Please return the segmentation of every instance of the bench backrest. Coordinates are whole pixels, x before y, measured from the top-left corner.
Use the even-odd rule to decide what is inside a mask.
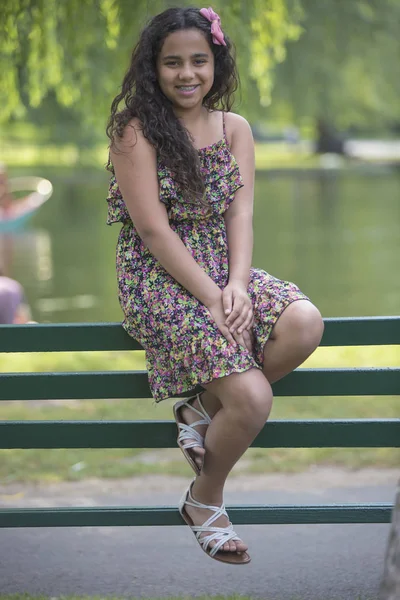
[[[176,427],[173,421],[25,421],[21,422],[3,421],[0,425],[0,448],[167,448],[176,446]],[[0,373],[0,400],[135,398],[150,397],[146,371],[125,372],[101,371],[72,373]],[[321,420],[269,421],[254,442],[253,447],[400,447],[400,419],[354,419],[340,420]],[[0,352],[43,352],[137,350],[142,347],[127,335],[118,323],[85,323],[81,324],[0,325]],[[396,395],[400,393],[400,368],[351,368],[347,369],[300,369],[273,385],[274,396],[375,396]],[[183,523],[174,507],[124,507],[123,508],[7,509],[0,511],[0,526],[129,525],[173,525]],[[376,505],[292,507],[234,507],[231,518],[237,523],[370,522],[389,522],[391,505]],[[326,319],[322,346],[398,345],[400,341],[400,317]]]

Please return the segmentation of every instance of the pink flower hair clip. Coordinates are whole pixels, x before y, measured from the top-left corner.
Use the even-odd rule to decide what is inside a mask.
[[[226,43],[224,39],[224,35],[222,31],[220,26],[221,20],[218,14],[214,12],[210,6],[209,8],[203,8],[199,11],[201,15],[211,22],[211,31],[213,43],[217,45],[222,45],[226,46]]]

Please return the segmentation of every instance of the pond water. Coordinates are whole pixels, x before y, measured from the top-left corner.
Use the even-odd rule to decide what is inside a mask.
[[[287,174],[257,173],[256,181],[254,226],[255,236],[253,264],[280,278],[295,281],[319,308],[325,317],[344,316],[394,315],[400,312],[400,286],[399,267],[400,245],[400,173],[382,169],[369,171],[311,174],[303,173]],[[108,175],[99,170],[37,168],[31,169],[10,169],[10,177],[31,174],[51,179],[54,187],[53,195],[22,232],[0,238],[1,262],[5,263],[9,275],[19,280],[24,285],[35,321],[44,322],[120,321],[122,317],[117,298],[115,271],[115,247],[120,225],[105,226]]]

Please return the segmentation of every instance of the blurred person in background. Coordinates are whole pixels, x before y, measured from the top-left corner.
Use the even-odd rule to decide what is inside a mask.
[[[0,324],[19,324],[34,323],[36,322],[31,320],[31,311],[26,299],[22,285],[18,282],[10,277],[4,276],[3,272],[0,269]]]
[[[0,266],[0,324],[17,324],[36,323],[31,318],[31,310],[26,298],[22,285],[17,281],[7,276]],[[7,171],[4,164],[0,162],[0,218],[8,217],[13,211],[13,197],[9,190]],[[7,252],[3,249],[5,257]]]
[[[9,190],[8,183],[8,179],[6,167],[3,163],[0,163],[0,217],[3,218],[8,216],[12,211],[12,206],[13,198]]]

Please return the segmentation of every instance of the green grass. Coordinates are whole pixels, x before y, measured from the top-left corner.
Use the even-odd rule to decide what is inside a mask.
[[[88,148],[82,150],[71,144],[63,146],[50,144],[40,145],[34,143],[22,142],[17,145],[12,142],[3,141],[0,151],[0,159],[10,167],[51,166],[60,166],[69,167],[80,166],[87,167],[98,166],[103,167],[107,159],[107,149],[106,144]],[[319,157],[307,152],[299,152],[283,142],[257,143],[255,147],[256,151],[256,169],[276,167],[302,168],[319,166]]]
[[[117,351],[115,352],[71,352],[49,353],[0,353],[0,372],[21,372],[25,371],[36,372],[69,371],[124,370],[141,370],[146,369],[144,351]],[[302,366],[312,368],[339,368],[355,366],[364,367],[400,367],[400,346],[363,346],[357,347],[349,346],[347,347],[320,347],[314,353]]]
[[[64,371],[85,371],[116,370],[120,371],[129,370],[146,370],[144,351],[107,351],[105,352],[71,352],[49,353],[16,353],[10,354],[4,353],[0,353],[0,372],[41,372]]]
[[[271,169],[298,169],[321,168],[319,156],[309,151],[299,150],[283,142],[275,142],[271,143],[255,143],[256,170]]]
[[[0,161],[5,163],[9,167],[29,167],[36,166],[73,167],[77,166],[86,167],[99,167],[103,169],[107,159],[107,147],[106,143],[89,149],[79,149],[75,144],[59,145],[30,143],[21,141],[19,144],[12,142],[3,141],[0,148]]]
[[[0,150],[0,160],[10,167],[53,166],[62,167],[99,167],[103,169],[107,159],[107,146],[102,144],[91,148],[80,149],[72,144],[63,146],[50,144],[40,145],[34,143],[22,142],[18,143],[3,141]],[[275,168],[302,169],[321,168],[320,157],[307,150],[300,150],[283,142],[255,143],[256,165],[257,170]],[[344,158],[341,162],[343,167],[350,163]]]
[[[163,450],[109,449],[0,450],[0,479],[5,483],[20,481],[43,482],[54,482],[66,480],[78,480],[90,477],[120,478],[148,474],[190,475],[191,471],[178,448]],[[155,420],[172,419],[173,399],[155,405],[151,399],[123,399],[117,400],[50,401],[34,402],[0,402],[0,420]],[[400,463],[400,449],[386,448],[260,449],[251,447],[232,475],[243,473],[294,472],[303,470],[315,465],[332,465],[354,469],[373,466],[397,468]],[[288,398],[276,398],[271,415],[271,419],[368,418],[396,418],[399,414],[399,397],[332,397]],[[144,352],[100,352],[0,355],[0,371],[106,370],[145,369]],[[400,366],[400,348],[392,346],[381,347],[364,347],[320,348],[302,365],[307,367]]]
[[[160,450],[116,449],[57,449],[1,450],[0,455],[0,480],[6,483],[20,481],[51,482],[80,480],[89,477],[121,478],[147,474],[163,474],[188,476],[191,471],[178,448]],[[288,473],[300,471],[316,465],[332,465],[354,469],[370,466],[397,467],[400,463],[400,449],[372,448],[365,449],[351,448],[268,449],[250,448],[232,475],[244,472],[257,473],[284,472]],[[0,420],[24,420],[28,419],[47,420],[87,420],[172,419],[172,400],[156,406],[148,399],[93,401],[72,401],[55,404],[44,402],[37,406],[24,403],[4,403],[0,407]],[[378,399],[369,397],[351,398],[280,398],[276,399],[271,415],[272,419],[342,418],[397,417],[399,412],[399,400],[395,396]]]

